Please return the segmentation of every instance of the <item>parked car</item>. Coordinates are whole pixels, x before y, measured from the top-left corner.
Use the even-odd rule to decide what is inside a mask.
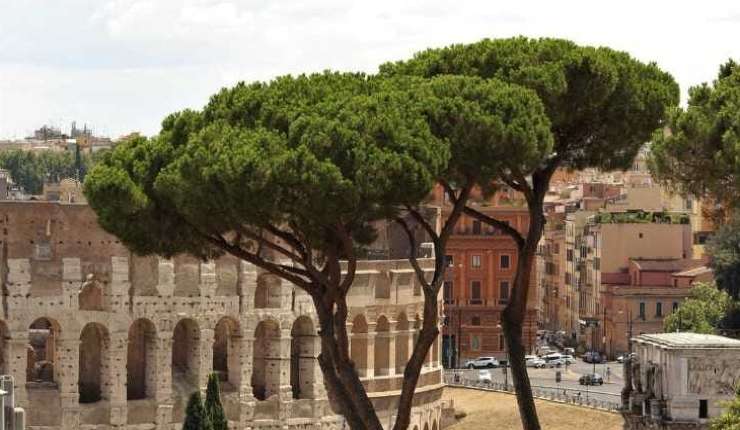
[[[543,359],[533,355],[528,355],[530,356],[525,356],[525,362],[527,367],[542,368],[546,367],[547,362]]]
[[[573,364],[577,361],[576,360],[572,355],[563,355],[562,358],[568,366],[569,365]]]
[[[465,367],[470,369],[483,368],[495,368],[499,366],[499,362],[493,357],[480,357],[474,360],[470,360],[465,363]]]
[[[603,379],[601,375],[594,373],[593,374],[589,374],[583,375],[579,378],[579,384],[582,385],[603,385]]]
[[[563,357],[563,354],[562,354],[558,352],[553,352],[543,356],[542,358],[547,361],[557,359],[559,359]]]
[[[630,355],[630,354],[626,353],[624,354],[622,354],[617,357],[617,362],[622,363],[623,363],[627,360]],[[635,354],[633,352],[631,355],[634,357]]]
[[[562,357],[553,358],[546,360],[546,366],[552,368],[556,367],[558,368],[566,365],[566,360],[561,356]]]
[[[564,347],[563,353],[567,355],[574,356],[575,356],[575,349],[571,347],[566,347],[565,349]]]
[[[603,361],[602,355],[598,352],[594,351],[588,351],[590,352],[586,352],[583,356],[583,361],[589,363],[602,363]]]
[[[492,376],[490,370],[479,370],[478,373],[478,377],[477,381],[480,383],[492,384]]]

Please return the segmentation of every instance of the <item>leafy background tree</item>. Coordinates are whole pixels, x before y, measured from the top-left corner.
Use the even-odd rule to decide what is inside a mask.
[[[714,276],[718,286],[729,294],[736,300],[740,297],[740,217],[734,216],[732,221],[720,227],[712,236],[707,244],[707,252],[711,257],[709,263],[714,272]]]
[[[731,401],[727,402],[723,405],[724,411],[720,416],[711,420],[710,427],[711,430],[740,430],[740,395],[738,395]]]
[[[691,288],[689,296],[679,307],[676,311],[667,316],[664,321],[664,330],[668,332],[685,331],[698,333],[713,334],[721,327],[728,314],[735,306],[731,297],[724,291],[711,284],[698,283]]]
[[[510,235],[518,245],[518,263],[511,298],[503,314],[502,323],[511,360],[512,370],[523,427],[528,430],[540,429],[524,359],[525,353],[522,336],[531,273],[537,245],[542,235],[544,224],[543,206],[550,179],[557,168],[580,169],[591,167],[607,170],[626,169],[631,164],[639,148],[647,142],[655,129],[663,126],[667,110],[679,102],[678,87],[673,78],[653,64],[644,64],[633,59],[628,54],[605,48],[581,47],[569,41],[554,39],[529,39],[520,37],[511,39],[487,40],[476,43],[429,50],[417,54],[410,60],[387,64],[381,67],[381,75],[388,76],[408,75],[429,78],[442,75],[462,75],[502,81],[523,86],[536,92],[543,104],[551,124],[553,147],[541,163],[533,167],[516,163],[523,148],[512,146],[504,158],[499,180],[522,194],[526,199],[530,216],[528,231],[524,235],[500,220],[486,216],[471,205],[466,206],[465,213]],[[451,200],[455,202],[456,194],[463,192],[458,183],[442,181]],[[490,182],[477,184],[483,189],[490,189]],[[506,165],[508,158],[514,161]]]
[[[28,194],[41,194],[44,182],[58,182],[66,178],[77,178],[79,172],[79,178],[82,182],[87,172],[96,161],[102,157],[101,152],[92,154],[82,154],[78,161],[74,153],[67,151],[60,152],[54,151],[27,151],[16,149],[0,151],[0,168],[8,170],[14,182],[23,187]]]
[[[687,108],[674,108],[670,113],[665,129],[655,133],[651,150],[650,167],[655,177],[682,193],[703,197],[709,197],[718,203],[719,220],[740,207],[740,132],[740,74],[740,66],[731,60],[721,66],[716,80],[710,85],[706,83],[690,88]]]
[[[205,413],[211,425],[212,430],[228,430],[228,422],[221,402],[219,384],[218,375],[212,372],[209,376],[204,407]]]

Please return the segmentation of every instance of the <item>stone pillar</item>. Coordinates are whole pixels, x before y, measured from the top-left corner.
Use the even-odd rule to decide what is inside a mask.
[[[157,331],[156,348],[156,381],[155,396],[157,407],[155,422],[157,430],[168,430],[172,416],[173,406],[171,373],[172,361],[172,351],[173,331]]]
[[[6,299],[8,302],[8,309],[13,310],[26,308],[27,298],[30,294],[31,280],[31,268],[29,259],[7,259],[7,266],[8,270],[7,277],[7,289],[9,294]]]
[[[107,355],[104,359],[106,363],[107,367],[104,374],[103,397],[108,399],[110,403],[110,424],[113,426],[125,426],[127,422],[127,372],[126,365],[128,346],[128,334],[125,332],[117,332],[111,334],[107,351]]]
[[[160,294],[165,297],[172,296],[175,285],[174,263],[172,260],[160,258],[158,262],[158,281],[157,289]]]
[[[79,258],[62,258],[63,268],[63,283],[62,285],[64,301],[64,307],[68,309],[77,310],[79,309],[79,295],[82,282],[81,263]]]
[[[238,339],[240,343],[240,382],[239,386],[240,412],[240,428],[247,428],[247,423],[253,419],[254,406],[256,401],[253,395],[253,391],[251,383],[253,364],[253,347],[255,340],[253,333],[249,336],[245,335]]]
[[[26,407],[25,403],[27,399],[27,394],[25,389],[27,372],[27,364],[28,333],[27,329],[23,331],[12,332],[12,338],[8,339],[6,343],[5,359],[7,372],[14,378],[15,390],[14,396],[17,404],[22,407]]]
[[[209,297],[214,297],[216,292],[217,284],[216,265],[212,260],[200,264],[200,288],[201,296],[204,300]]]
[[[375,332],[368,329],[368,333],[362,335],[366,335],[367,353],[367,359],[366,357],[367,366],[365,374],[365,378],[373,378],[375,375]]]
[[[199,380],[198,385],[203,394],[206,392],[209,374],[213,372],[213,353],[214,333],[214,329],[200,329],[200,344],[199,371],[198,376]]]
[[[129,261],[127,257],[111,257],[112,270],[111,274],[110,295],[108,299],[106,308],[114,312],[126,312],[129,307],[129,303],[132,298],[129,293],[131,286],[129,279]]]
[[[383,335],[388,337],[388,352],[389,356],[388,367],[388,375],[392,376],[396,374],[396,349],[397,331],[390,331],[386,333],[383,333]]]
[[[73,338],[71,339],[58,339],[56,349],[56,359],[54,364],[56,381],[59,387],[62,412],[62,430],[74,430],[79,429],[80,423],[78,381],[79,375],[79,352],[80,342],[79,338]]]
[[[279,346],[280,362],[279,385],[279,396],[281,402],[292,400],[292,389],[290,377],[291,375],[291,346],[292,338],[290,329],[281,329],[280,334]]]
[[[239,275],[237,292],[239,296],[239,301],[240,305],[239,310],[240,314],[244,314],[254,308],[254,298],[257,282],[257,268],[252,264],[244,261],[240,261],[239,266]]]

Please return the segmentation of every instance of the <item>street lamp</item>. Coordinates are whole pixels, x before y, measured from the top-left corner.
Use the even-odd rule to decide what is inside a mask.
[[[636,318],[632,318],[631,308],[628,311],[628,351],[627,358],[623,360],[624,378],[624,386],[621,393],[623,407],[627,407],[632,389],[632,373],[631,369],[632,353],[632,346],[631,339],[633,335],[633,322],[642,316],[638,315]],[[623,314],[624,310],[619,310],[618,313]]]
[[[505,391],[508,391],[508,368],[510,365],[510,357],[507,343],[505,341],[504,343],[504,347],[506,355],[507,361],[506,359],[506,364],[507,365],[503,366],[504,372],[504,377]],[[502,336],[503,334],[503,328],[501,324],[500,323],[495,326],[499,329],[502,330]]]

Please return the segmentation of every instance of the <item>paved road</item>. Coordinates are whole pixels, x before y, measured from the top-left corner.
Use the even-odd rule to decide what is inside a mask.
[[[594,365],[580,361],[565,369],[540,369],[528,368],[531,385],[535,388],[550,391],[558,390],[562,394],[564,390],[569,395],[580,395],[585,399],[596,399],[602,401],[619,402],[619,397],[623,386],[622,371],[622,364],[615,362],[596,365],[596,373],[602,375],[605,383],[600,386],[583,386],[578,383],[579,376],[594,372]],[[505,380],[504,369],[491,369],[493,381],[503,384]],[[561,370],[561,383],[556,383],[556,374],[557,370]],[[511,375],[509,371],[508,375],[508,382],[511,383]],[[609,377],[607,381],[607,367],[609,371]]]

